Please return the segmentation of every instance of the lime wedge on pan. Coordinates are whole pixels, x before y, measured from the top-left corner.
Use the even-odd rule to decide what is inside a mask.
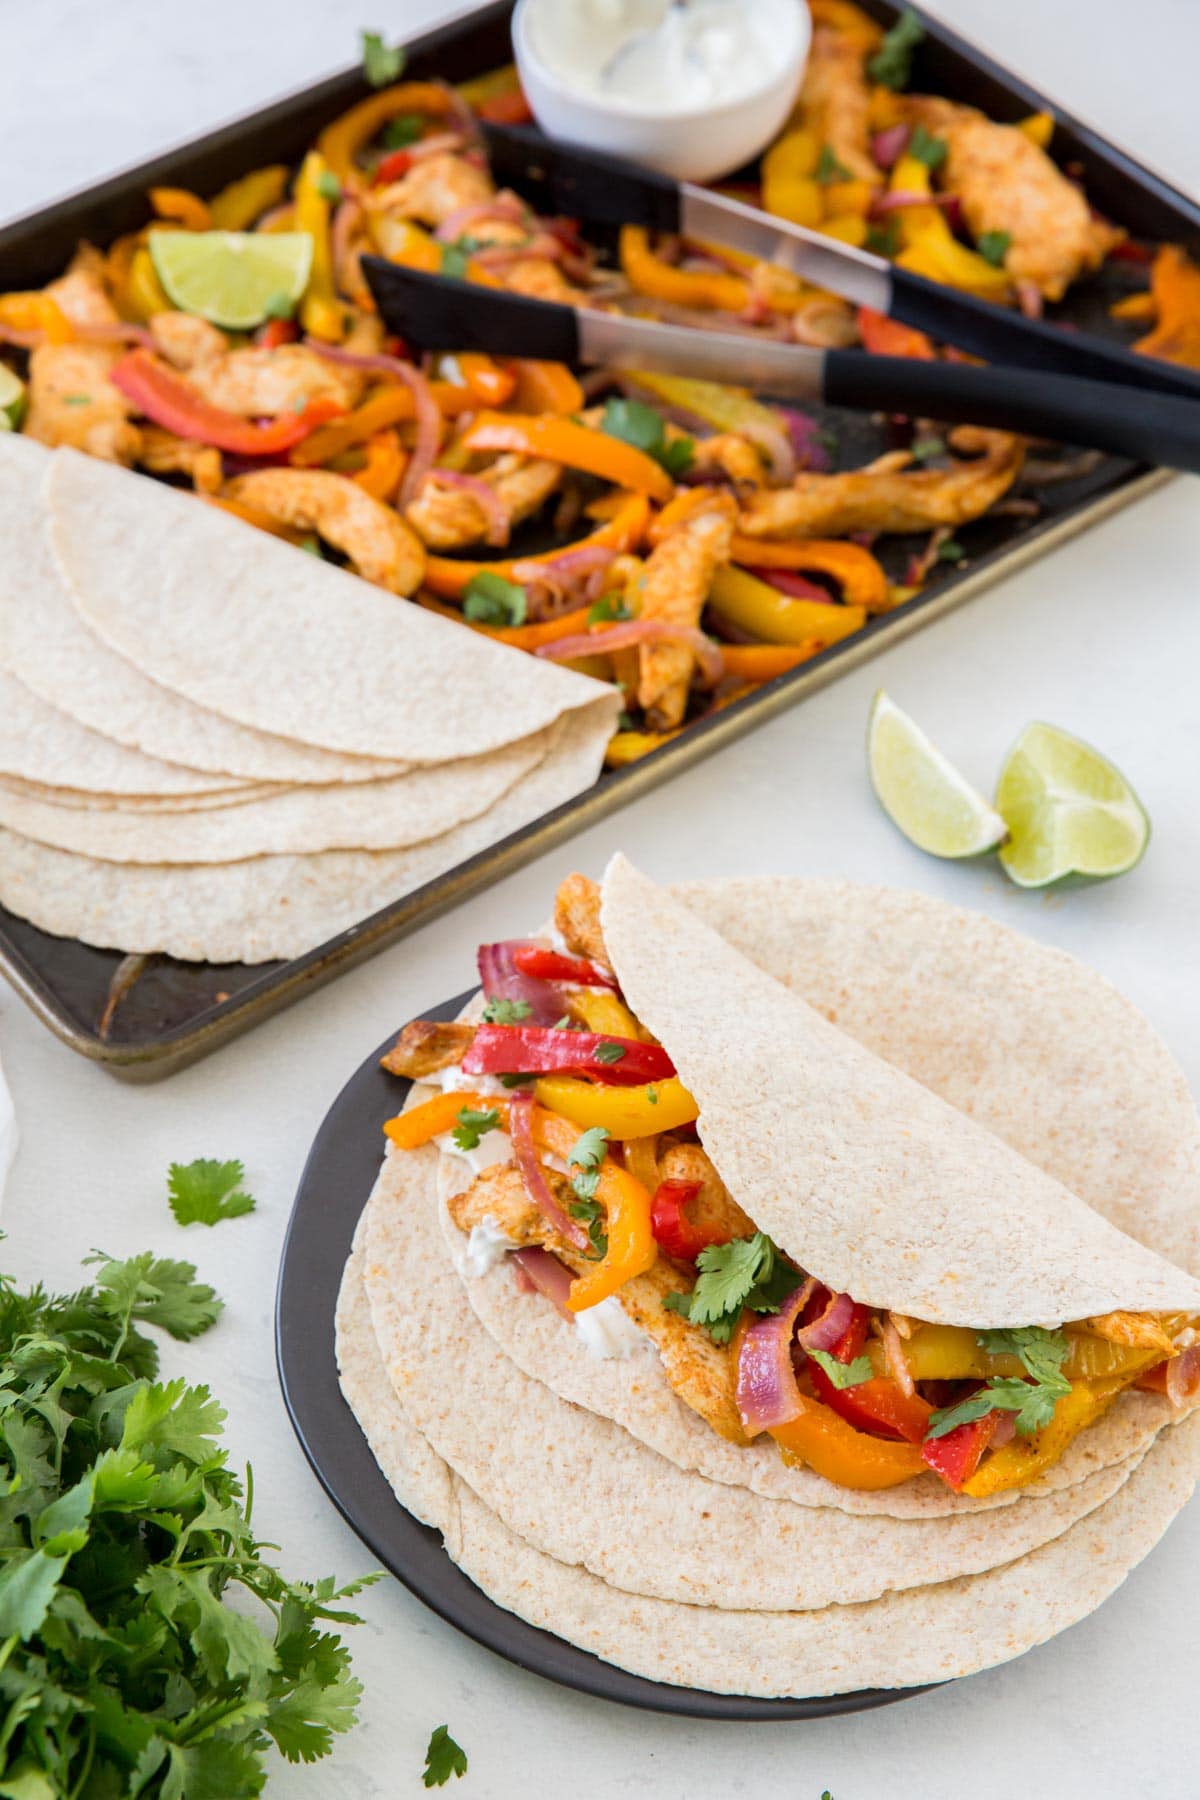
[[[868,732],[868,758],[872,786],[883,808],[904,835],[920,849],[940,857],[957,859],[974,856],[996,847],[1006,835],[1005,822],[963,778],[917,726],[881,688],[873,701]]]
[[[26,395],[24,383],[5,365],[0,362],[0,431],[19,429],[25,411]]]
[[[1099,879],[1126,873],[1140,861],[1150,838],[1150,819],[1121,771],[1086,743],[1048,724],[1034,722],[1025,728],[1005,763],[997,785],[995,801],[1009,828],[1009,840],[999,854],[1007,874],[1022,887],[1041,887],[1071,875]]]
[[[227,329],[250,329],[268,317],[288,315],[302,297],[311,269],[314,242],[310,233],[191,232],[173,229],[153,229],[148,236],[149,252],[158,277],[172,304]]]

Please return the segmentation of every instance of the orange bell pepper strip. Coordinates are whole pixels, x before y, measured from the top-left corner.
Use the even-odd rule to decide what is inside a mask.
[[[723,644],[721,650],[726,674],[757,683],[770,681],[819,654],[824,646],[815,639],[808,643],[795,645],[745,645]]]
[[[0,323],[16,331],[42,332],[46,343],[59,344],[73,341],[74,331],[70,321],[52,296],[36,291],[15,291],[0,295]]]
[[[878,1439],[858,1430],[830,1408],[803,1395],[799,1415],[783,1425],[772,1428],[769,1435],[779,1444],[785,1462],[806,1466],[840,1486],[861,1491],[877,1491],[893,1487],[927,1471],[918,1445],[902,1441]]]
[[[360,185],[363,178],[355,166],[357,156],[392,118],[405,114],[423,114],[442,119],[454,106],[454,96],[448,88],[433,82],[410,82],[400,84],[372,95],[342,115],[319,135],[316,147],[330,170],[345,188]]]
[[[342,409],[332,396],[319,396],[308,403],[302,412],[283,415],[266,424],[259,424],[206,402],[188,382],[143,346],[128,352],[110,372],[109,378],[140,413],[177,436],[211,445],[235,455],[259,456],[283,453]]]
[[[748,306],[751,296],[750,284],[739,276],[718,272],[698,272],[679,269],[657,256],[651,246],[649,234],[644,227],[628,225],[621,228],[619,239],[619,255],[622,271],[636,292],[675,304],[702,309],[740,313]]]
[[[1200,270],[1177,245],[1164,245],[1157,251],[1151,272],[1151,293],[1157,312],[1155,329],[1134,343],[1133,349],[1139,353],[1172,361],[1187,367],[1200,369]]]
[[[383,502],[390,501],[400,483],[408,459],[396,432],[389,429],[368,440],[365,466],[354,473],[352,479],[372,497]]]
[[[149,190],[149,200],[158,218],[176,223],[186,230],[202,232],[212,228],[212,220],[209,206],[198,196],[187,189],[168,187],[154,187]]]
[[[462,384],[476,404],[490,409],[503,406],[512,398],[517,384],[517,375],[509,369],[503,367],[486,354],[475,352],[458,352],[452,357],[462,377]]]
[[[613,548],[619,555],[632,550],[644,536],[650,513],[649,502],[643,493],[627,493],[613,496],[621,502],[612,515],[587,537],[553,551],[515,560],[530,563],[551,562],[575,549],[596,546]],[[491,572],[511,580],[514,559],[491,561],[471,561],[430,556],[426,561],[425,585],[433,594],[446,598],[458,598],[476,575]]]
[[[452,1090],[437,1095],[428,1101],[414,1107],[387,1121],[383,1129],[390,1141],[402,1149],[412,1150],[453,1129],[461,1109],[487,1111],[495,1108],[500,1114],[500,1125],[507,1126],[507,1102],[465,1091]]]
[[[502,627],[491,626],[466,619],[460,610],[441,604],[427,595],[420,595],[417,601],[425,608],[500,642],[531,651],[544,645],[589,629],[590,607],[583,607],[552,620],[520,626]]]
[[[515,377],[515,386],[511,398],[514,410],[520,413],[537,414],[549,413],[570,415],[582,411],[586,403],[579,381],[566,365],[556,362],[520,359],[508,365]]]
[[[803,571],[826,574],[837,582],[845,604],[864,608],[868,611],[887,609],[890,603],[887,576],[877,559],[862,546],[845,540],[808,539],[773,542],[747,538],[735,533],[731,555],[731,561],[760,568]]]
[[[643,451],[600,430],[556,416],[482,413],[463,435],[462,444],[469,451],[513,452],[563,464],[611,482],[616,487],[642,492],[661,503],[672,500],[676,486],[663,468]]]
[[[874,354],[928,360],[936,359],[936,352],[931,339],[925,333],[861,305],[855,315],[863,348]]]
[[[586,1311],[612,1295],[633,1278],[649,1269],[657,1259],[658,1246],[651,1227],[652,1195],[630,1172],[606,1158],[600,1169],[596,1195],[604,1209],[607,1249],[603,1259],[574,1280],[566,1298],[566,1308],[575,1313]]]

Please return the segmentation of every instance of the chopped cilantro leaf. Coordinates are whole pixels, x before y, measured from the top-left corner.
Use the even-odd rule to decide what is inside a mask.
[[[627,1052],[625,1046],[619,1043],[611,1041],[606,1041],[599,1044],[593,1053],[594,1061],[606,1065],[615,1064],[624,1058]]]
[[[443,1724],[433,1730],[426,1753],[423,1785],[428,1789],[445,1785],[452,1775],[460,1779],[466,1772],[468,1767],[467,1755],[449,1734],[447,1726]]]
[[[1064,1333],[1039,1327],[1024,1327],[1007,1330],[988,1330],[977,1333],[977,1341],[988,1356],[1012,1355],[1018,1357],[1031,1377],[1038,1382],[1052,1382],[1058,1379],[1067,1380],[1062,1375],[1062,1365],[1069,1353],[1070,1347]]]
[[[573,1020],[569,1014],[563,1014],[555,1023],[552,1029],[561,1030],[572,1028]]]
[[[597,1170],[605,1157],[610,1134],[606,1128],[598,1126],[584,1131],[573,1146],[568,1159],[570,1165],[587,1170]]]
[[[607,1253],[608,1241],[605,1229],[606,1217],[603,1207],[596,1197],[600,1176],[600,1170],[606,1154],[609,1134],[604,1127],[594,1127],[582,1133],[573,1146],[568,1158],[569,1167],[573,1170],[572,1187],[578,1199],[568,1207],[572,1216],[586,1223],[594,1253],[601,1258]]]
[[[473,1110],[465,1106],[457,1114],[458,1122],[452,1130],[453,1141],[460,1150],[467,1152],[477,1148],[483,1136],[497,1128],[500,1122],[499,1109]]]
[[[645,1097],[648,1103],[652,1105],[657,1105],[659,1100],[659,1096],[656,1088],[652,1087],[647,1087]]]
[[[840,1391],[859,1385],[873,1378],[874,1372],[870,1357],[865,1355],[859,1357],[847,1364],[842,1362],[827,1352],[816,1349],[808,1353],[819,1365],[835,1388]]]
[[[441,272],[444,276],[458,280],[464,280],[467,273],[468,253],[461,243],[446,243],[441,246]]]
[[[589,1238],[595,1258],[603,1258],[607,1251],[608,1239],[604,1229],[605,1217],[600,1201],[593,1199],[581,1199],[570,1204],[569,1209],[571,1215],[587,1225]]]
[[[695,454],[694,440],[687,436],[669,437],[663,416],[653,408],[640,401],[622,398],[609,397],[599,427],[604,433],[625,442],[649,455],[674,478],[678,478],[691,467]]]
[[[898,222],[894,218],[890,218],[882,225],[869,225],[866,237],[866,248],[876,254],[893,259],[900,251],[900,239]]]
[[[938,168],[945,161],[948,151],[948,146],[944,140],[928,132],[919,122],[913,129],[906,147],[906,153],[932,170]]]
[[[208,1159],[198,1159],[187,1165],[171,1164],[168,1177],[169,1206],[179,1225],[202,1223],[211,1227],[221,1220],[235,1217],[254,1211],[256,1203],[252,1196],[243,1190],[244,1168],[240,1161],[219,1162]]]
[[[937,561],[955,564],[964,560],[966,552],[963,547],[958,541],[948,537],[939,545],[937,553]]]
[[[74,407],[92,404],[90,403],[92,398],[89,394],[77,393],[67,395],[63,396],[63,404]]]
[[[420,114],[408,113],[398,115],[389,120],[383,131],[381,140],[384,148],[389,151],[404,149],[420,139],[424,129],[424,119]]]
[[[406,53],[402,45],[388,46],[380,33],[363,29],[361,33],[363,75],[371,87],[383,87],[397,80],[405,65]]]
[[[795,1273],[783,1260],[771,1240],[761,1231],[751,1238],[735,1239],[726,1244],[706,1246],[697,1257],[698,1278],[690,1295],[667,1295],[663,1305],[686,1316],[694,1324],[706,1326],[717,1343],[728,1342],[744,1307],[763,1312],[777,1311],[784,1295],[795,1286]]]
[[[527,615],[527,598],[525,589],[493,572],[485,571],[474,576],[463,591],[463,609],[465,617],[472,622],[503,626],[519,626],[525,622]]]
[[[977,1333],[978,1342],[989,1356],[1011,1355],[1020,1359],[1030,1378],[993,1376],[983,1389],[956,1404],[933,1413],[927,1437],[940,1437],[960,1425],[983,1417],[994,1409],[1016,1412],[1016,1432],[1027,1437],[1051,1422],[1057,1401],[1070,1393],[1071,1383],[1061,1370],[1070,1348],[1064,1334],[1035,1327],[1008,1330],[993,1330]]]
[[[530,1002],[523,1000],[498,997],[488,1001],[482,1016],[485,1023],[504,1025],[514,1025],[529,1017],[533,1009]]]
[[[332,204],[339,202],[342,195],[341,184],[331,170],[325,169],[318,175],[315,186],[320,196]]]
[[[976,239],[976,250],[989,263],[998,268],[1003,267],[1006,255],[1012,243],[1011,232],[997,230],[984,232]]]
[[[500,1084],[507,1089],[513,1089],[522,1087],[535,1078],[531,1074],[523,1073],[507,1073],[499,1076]]]
[[[589,625],[623,621],[634,617],[627,606],[612,594],[604,596],[590,607],[588,614]]]
[[[627,711],[623,710],[618,717],[618,731],[632,731],[635,727],[632,715]]]
[[[815,174],[816,181],[822,185],[829,185],[835,182],[851,179],[851,171],[839,161],[830,145],[826,143],[822,146]]]
[[[910,452],[914,461],[918,463],[923,463],[946,454],[947,446],[945,438],[935,436],[914,440],[910,447]]]
[[[879,49],[867,62],[867,72],[871,80],[895,91],[906,89],[911,78],[913,54],[925,37],[925,30],[916,14],[907,9],[886,34]]]

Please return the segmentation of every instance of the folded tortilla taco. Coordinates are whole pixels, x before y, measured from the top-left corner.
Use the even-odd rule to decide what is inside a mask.
[[[1200,1282],[1115,1227],[1049,1173],[844,1033],[619,857],[608,870],[602,895],[578,878],[563,886],[556,914],[561,942],[489,946],[480,954],[486,1004],[481,1022],[409,1027],[388,1062],[397,1073],[440,1081],[445,1091],[393,1120],[388,1133],[401,1150],[437,1139],[480,1160],[474,1180],[448,1202],[465,1254],[485,1261],[511,1253],[517,1272],[584,1332],[635,1327],[654,1341],[673,1392],[725,1444],[760,1457],[763,1445],[845,1495],[878,1494],[935,1478],[947,1493],[987,1502],[1044,1483],[1078,1439],[1081,1447],[1130,1388],[1157,1395],[1164,1412],[1190,1405],[1200,1387]]]

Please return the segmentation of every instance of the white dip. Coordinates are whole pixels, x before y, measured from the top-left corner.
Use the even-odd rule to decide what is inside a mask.
[[[470,1231],[464,1258],[465,1271],[470,1277],[478,1279],[484,1276],[503,1259],[510,1250],[516,1247],[513,1241],[507,1237],[493,1215],[487,1213]]]
[[[629,1318],[616,1295],[612,1296],[575,1315],[575,1327],[580,1340],[591,1355],[603,1360],[626,1359],[645,1350],[651,1341]]]
[[[452,1131],[438,1136],[433,1140],[439,1150],[464,1161],[475,1175],[489,1167],[510,1160],[512,1153],[511,1140],[505,1132],[497,1129],[482,1135],[477,1148],[463,1151],[454,1140]],[[462,1091],[481,1095],[507,1097],[508,1091],[496,1077],[484,1075],[472,1076],[466,1074],[456,1065],[439,1072],[434,1079],[446,1091]]]
[[[776,61],[767,21],[749,0],[603,0],[538,0],[528,8],[530,48],[560,82],[583,95],[623,101],[633,110],[659,115],[684,112],[744,98],[762,87]]]

